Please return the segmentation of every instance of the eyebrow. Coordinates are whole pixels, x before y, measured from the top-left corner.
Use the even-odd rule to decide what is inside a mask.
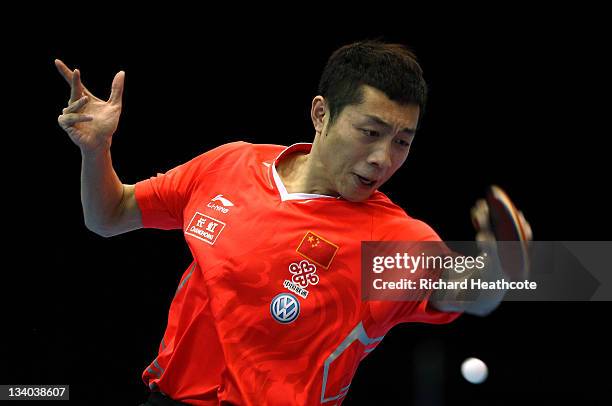
[[[373,115],[365,114],[364,116],[371,121],[372,121],[387,128],[391,128],[392,126],[379,117]],[[405,128],[400,131],[401,132],[405,132],[411,135],[415,135],[416,129],[414,128]]]

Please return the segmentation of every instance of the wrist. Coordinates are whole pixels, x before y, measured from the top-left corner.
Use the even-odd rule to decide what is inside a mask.
[[[90,148],[81,148],[81,156],[84,161],[97,161],[101,159],[104,159],[110,156],[110,146],[106,147]]]

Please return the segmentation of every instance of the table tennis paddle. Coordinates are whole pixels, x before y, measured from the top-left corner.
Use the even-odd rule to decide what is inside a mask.
[[[497,251],[504,273],[512,280],[524,280],[528,277],[530,265],[529,243],[532,239],[532,232],[529,224],[525,219],[522,213],[516,207],[507,194],[499,187],[494,185],[489,188],[485,200],[479,201],[472,212],[472,218],[477,231],[491,234],[497,242]]]

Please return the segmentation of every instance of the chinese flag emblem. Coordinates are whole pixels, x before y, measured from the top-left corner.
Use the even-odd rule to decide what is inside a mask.
[[[327,269],[331,263],[339,247],[336,245],[310,231],[308,231],[304,237],[296,250],[297,252],[307,259]]]

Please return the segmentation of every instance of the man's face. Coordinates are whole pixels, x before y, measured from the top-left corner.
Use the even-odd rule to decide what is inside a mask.
[[[382,92],[375,88],[363,85],[364,100],[363,104],[346,106],[330,127],[328,122],[329,114],[325,117],[323,129],[318,136],[318,147],[328,186],[347,200],[356,202],[365,200],[397,171],[407,158],[417,125],[419,114],[419,105],[401,105],[391,100]]]

